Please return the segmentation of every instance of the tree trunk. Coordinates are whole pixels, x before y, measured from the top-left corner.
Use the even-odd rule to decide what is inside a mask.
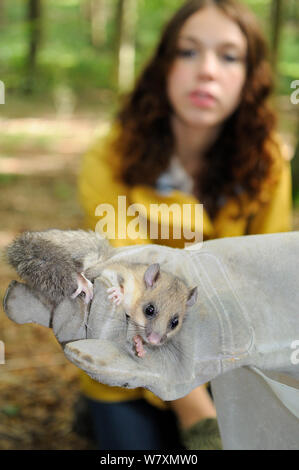
[[[111,11],[111,0],[84,0],[81,4],[81,10],[83,18],[89,23],[89,29],[90,41],[92,45],[96,48],[100,48],[104,44],[106,40],[106,32],[107,24]]]
[[[106,28],[109,9],[108,5],[107,0],[91,0],[91,37],[92,45],[97,48],[101,47],[105,43],[106,39]]]
[[[28,3],[27,17],[29,34],[29,44],[27,60],[27,77],[26,92],[32,92],[33,88],[33,81],[35,77],[37,58],[38,50],[40,45],[41,35],[41,0],[29,0]]]
[[[137,18],[137,0],[118,0],[117,4],[116,19],[116,78],[118,91],[121,92],[127,91],[133,84],[135,75],[135,41]]]
[[[278,59],[280,39],[283,19],[283,0],[272,0],[271,8],[272,38],[272,62],[274,71],[276,71]]]

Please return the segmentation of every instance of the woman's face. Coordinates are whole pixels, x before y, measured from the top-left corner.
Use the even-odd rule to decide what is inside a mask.
[[[181,29],[178,38],[176,58],[172,64],[168,78],[167,87],[168,96],[176,117],[180,118],[186,124],[191,127],[214,126],[219,126],[231,115],[238,106],[246,77],[246,64],[247,42],[246,38],[237,24],[215,7],[206,7],[188,18]]]

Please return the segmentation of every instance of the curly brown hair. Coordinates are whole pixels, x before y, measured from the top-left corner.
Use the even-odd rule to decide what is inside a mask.
[[[204,205],[211,217],[215,217],[219,208],[219,201],[225,197],[233,197],[240,201],[240,193],[246,194],[252,200],[258,201],[264,181],[271,179],[273,156],[267,144],[271,140],[276,122],[275,115],[266,102],[273,88],[271,72],[267,56],[267,47],[255,17],[245,6],[234,0],[192,0],[186,2],[175,14],[165,27],[155,52],[138,79],[132,92],[127,95],[116,118],[120,132],[114,144],[117,152],[121,157],[121,179],[130,186],[141,184],[154,185],[159,175],[167,169],[174,149],[174,138],[170,123],[172,108],[167,96],[167,76],[176,57],[178,35],[183,25],[188,18],[202,8],[212,5],[217,7],[230,18],[237,23],[247,39],[247,74],[239,106],[226,121],[218,138],[204,156],[200,172],[194,179],[194,193]],[[240,203],[240,216],[245,210]]]

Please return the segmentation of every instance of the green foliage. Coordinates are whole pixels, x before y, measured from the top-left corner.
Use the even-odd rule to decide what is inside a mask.
[[[33,135],[29,133],[20,133],[6,134],[4,129],[4,131],[0,133],[0,143],[1,153],[5,155],[6,157],[10,155],[21,154],[30,154],[35,153],[38,149],[38,152],[46,152],[50,151],[56,138],[51,136],[45,135]]]
[[[183,3],[182,0],[145,0],[139,4],[139,14],[137,36],[137,72],[142,67],[153,51],[158,41],[164,25],[171,16],[180,6]]]
[[[18,415],[20,412],[21,411],[19,406],[17,405],[11,404],[7,404],[1,408],[1,412],[10,417],[14,417]]]
[[[1,174],[0,172],[0,186],[3,185],[9,185],[13,183],[18,179],[18,175],[12,174]]]
[[[74,187],[67,183],[67,182],[62,181],[58,181],[54,184],[53,189],[54,196],[59,200],[64,201],[66,201],[75,197],[74,193],[75,193]]]

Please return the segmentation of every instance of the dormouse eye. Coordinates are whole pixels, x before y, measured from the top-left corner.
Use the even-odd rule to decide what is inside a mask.
[[[156,313],[156,311],[154,305],[150,304],[148,304],[148,305],[144,307],[144,312],[146,316],[151,317]]]
[[[179,322],[179,321],[178,317],[175,317],[171,319],[170,323],[170,327],[172,330],[176,328],[178,326]]]

